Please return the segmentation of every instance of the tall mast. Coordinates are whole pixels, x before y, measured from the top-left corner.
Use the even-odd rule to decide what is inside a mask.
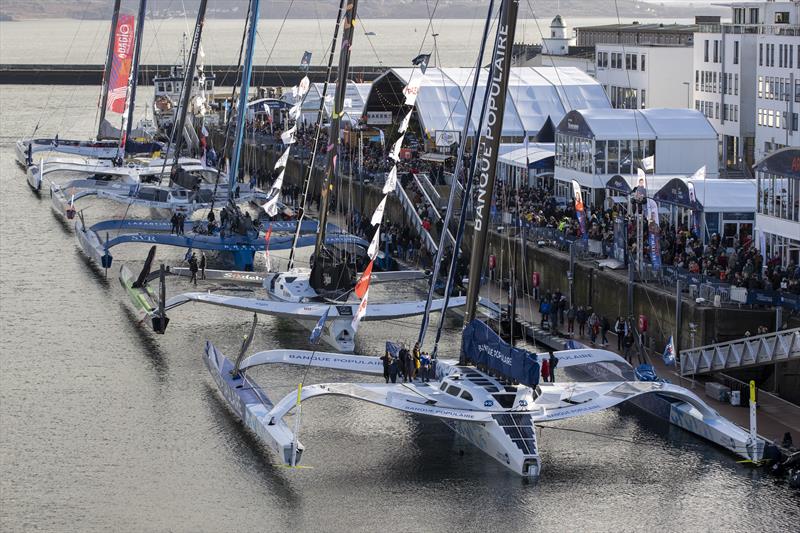
[[[475,66],[473,83],[465,121],[461,136],[453,176],[453,180],[457,180],[463,167],[463,158],[474,108],[486,43],[488,39],[494,5],[494,0],[490,0],[478,56]],[[444,250],[447,240],[448,226],[453,212],[456,189],[455,183],[451,183],[451,188],[446,212],[438,249],[434,262],[434,266],[419,335],[418,342],[422,348],[427,330],[436,281],[438,278]],[[452,254],[454,258],[459,254],[460,240],[455,242]],[[448,278],[455,275],[454,269],[452,267],[448,272]],[[461,209],[466,212],[466,195]],[[477,137],[481,126],[479,122],[476,132]],[[483,116],[482,108],[481,121]],[[446,303],[443,309],[447,308]],[[443,310],[442,315],[446,314]]]
[[[139,7],[134,48],[134,54],[132,60],[131,79],[130,92],[128,100],[128,109],[126,115],[126,126],[123,138],[123,146],[131,134],[135,104],[136,90],[138,82],[140,56],[144,27],[147,0],[140,0]]]
[[[325,100],[327,94],[332,71],[338,34],[344,9],[345,0],[340,0],[338,12],[331,46],[328,61],[325,80],[318,109],[318,119],[310,161],[303,188],[303,201],[291,247],[288,264],[288,269],[292,269],[294,265],[296,248],[300,235],[301,225],[306,213],[307,208],[309,188],[312,180],[315,167],[316,158],[318,151]]]
[[[354,27],[358,0],[350,0],[345,10],[344,17],[344,24],[338,68],[336,89],[329,133],[326,169],[321,188],[319,223],[316,238],[314,256],[317,260],[321,260],[321,252],[325,237],[325,232],[329,203],[329,196],[336,170],[335,160],[338,152],[341,116],[344,105],[347,78],[350,59],[350,54],[354,33]]]
[[[260,0],[251,0],[250,16],[244,65],[237,112],[237,119],[233,150],[228,178],[229,198],[233,197],[234,184],[238,179],[241,151],[244,138],[245,121],[247,109],[249,88],[251,80],[254,49],[256,32],[259,18]]]
[[[490,212],[494,189],[497,157],[500,144],[511,60],[511,48],[514,41],[519,0],[502,0],[500,16],[493,54],[492,63],[494,67],[492,75],[488,82],[487,93],[488,102],[486,122],[487,128],[481,141],[480,157],[478,170],[479,174],[472,250],[465,316],[465,326],[475,318],[488,237]],[[459,363],[465,363],[463,349]]]
[[[97,135],[98,139],[102,136],[102,126],[105,119],[106,108],[108,97],[108,91],[109,77],[114,54],[114,49],[116,30],[119,16],[121,0],[115,0],[110,29],[108,47],[101,91],[100,111],[98,125]]]
[[[181,101],[177,110],[177,116],[178,120],[173,131],[174,145],[175,143],[173,165],[177,165],[179,158],[189,101],[192,91],[194,76],[206,10],[207,0],[201,0],[198,12],[191,45],[189,52],[188,66],[185,63],[185,69],[181,97]]]

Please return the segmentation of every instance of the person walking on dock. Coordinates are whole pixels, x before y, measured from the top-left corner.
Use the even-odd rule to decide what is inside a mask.
[[[412,374],[411,369],[413,366],[413,359],[409,351],[403,345],[399,352],[400,371],[403,375],[403,382],[409,382]]]
[[[574,304],[569,307],[567,314],[567,332],[571,337],[574,333],[574,325],[577,314],[577,310]]]
[[[191,275],[190,280],[196,287],[197,283],[198,261],[195,253],[192,253],[188,261]]]
[[[205,253],[201,251],[201,255],[199,265],[200,273],[200,277],[201,281],[206,279],[205,271],[207,263],[207,259]]]
[[[394,359],[391,354],[387,349],[385,353],[380,359],[381,359],[383,363],[383,371],[386,384],[389,383],[390,377],[390,369],[393,363]],[[396,377],[396,364],[395,367],[395,379],[391,379],[394,384]]]
[[[541,374],[543,382],[549,382],[550,377],[549,358],[543,358],[541,362]]]
[[[615,323],[614,328],[615,332],[617,336],[617,351],[622,353],[623,345],[623,341],[625,334],[625,324],[622,318],[618,316]]]
[[[576,313],[576,319],[578,323],[579,329],[579,335],[582,339],[585,335],[585,328],[587,321],[588,315],[586,311],[583,306],[580,306]]]
[[[549,361],[548,359],[549,367],[549,380],[551,383],[555,383],[555,370],[557,366],[559,359],[554,355],[553,351],[549,351]]]
[[[601,341],[603,346],[608,346],[609,343],[607,337],[608,332],[610,329],[610,323],[607,317],[604,315],[601,320],[600,327],[601,325]]]
[[[632,331],[628,330],[628,332],[624,336],[623,340],[624,356],[626,360],[630,363],[632,358],[631,350],[634,344],[634,337]]]
[[[596,313],[592,312],[592,313],[589,317],[588,322],[590,337],[590,341],[592,345],[594,345],[598,336],[600,328],[600,319]]]

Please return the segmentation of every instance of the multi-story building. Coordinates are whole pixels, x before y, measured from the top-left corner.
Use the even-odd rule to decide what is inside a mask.
[[[596,79],[604,88],[614,108],[634,109],[639,108],[690,108],[690,89],[688,82],[692,75],[692,47],[683,45],[652,45],[602,44],[598,43],[595,48]]]
[[[787,2],[764,1],[731,4],[732,23],[701,25],[694,39],[693,55],[694,75],[692,80],[694,107],[707,117],[718,133],[720,158],[723,168],[747,170],[768,151],[778,146],[790,145],[797,146],[800,141],[793,122],[797,111],[796,100],[800,101],[800,87],[794,88],[800,67],[797,62],[800,57],[800,5],[797,1]]]
[[[694,33],[699,30],[699,24],[711,22],[719,23],[719,17],[696,17],[696,24],[665,24],[661,23],[641,24],[636,21],[630,24],[617,24],[593,26],[587,26],[576,28],[576,45],[581,46],[595,46],[599,44],[615,44],[638,45],[647,44],[677,46],[692,46]]]

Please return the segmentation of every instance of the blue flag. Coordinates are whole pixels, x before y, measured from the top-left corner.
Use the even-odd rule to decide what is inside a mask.
[[[311,332],[309,340],[312,344],[317,344],[321,336],[324,325],[327,319],[330,307],[328,307],[320,318],[318,322]]]
[[[674,366],[676,361],[674,345],[672,336],[671,335],[664,350],[662,357],[665,365],[670,366]]]

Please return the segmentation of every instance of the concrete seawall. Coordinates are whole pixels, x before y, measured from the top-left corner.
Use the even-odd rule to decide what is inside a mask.
[[[66,65],[60,64],[0,64],[0,84],[53,85],[99,85],[102,81],[104,65],[81,64]],[[299,79],[303,72],[298,66],[258,65],[253,67],[252,87],[282,87]],[[237,79],[239,70],[236,65],[216,65],[209,69],[216,76],[216,86],[232,86]],[[142,65],[139,70],[139,85],[152,85],[154,76],[168,76],[173,65]],[[359,81],[371,81],[387,70],[387,67],[350,67],[350,78]],[[324,82],[326,71],[325,67],[309,67],[308,76],[312,82]],[[334,79],[336,70],[334,67]]]
[[[628,311],[628,273],[601,269],[593,261],[581,261],[575,263],[574,290],[575,303],[579,305],[591,305],[600,316],[607,316],[612,325],[617,315],[647,316],[649,324],[648,334],[655,350],[661,350],[669,337],[675,334],[675,294],[662,288],[640,283],[634,284],[633,309]],[[713,339],[723,340],[741,337],[745,331],[755,331],[760,325],[773,326],[774,312],[757,309],[719,308],[698,304],[683,297],[680,330],[688,333],[690,323],[696,324],[695,346],[710,344]],[[516,274],[521,288],[523,275],[529,280],[533,272],[540,272],[541,289],[568,293],[569,258],[567,254],[548,247],[539,247],[529,242],[526,263],[521,253],[517,253]],[[360,184],[354,181],[352,198],[343,193],[340,198],[345,212],[356,210],[371,214],[383,197],[380,187],[367,185],[362,193],[358,191]],[[510,240],[508,236],[492,231],[489,240],[490,252],[497,256],[500,267],[506,272],[510,254]],[[264,146],[258,148],[251,145],[247,148],[256,152],[243,159],[271,169],[280,154]],[[301,184],[308,162],[290,159],[285,175],[285,183]],[[387,220],[395,221],[405,220],[404,212],[396,196],[392,195],[386,205]],[[321,171],[317,169],[312,187],[314,198],[319,188]],[[471,246],[472,230],[470,224],[465,234],[465,247]],[[690,347],[690,337],[684,333],[681,342],[682,347]],[[222,146],[222,137],[215,133],[214,146]],[[348,177],[342,177],[342,185],[345,190],[350,185]]]

